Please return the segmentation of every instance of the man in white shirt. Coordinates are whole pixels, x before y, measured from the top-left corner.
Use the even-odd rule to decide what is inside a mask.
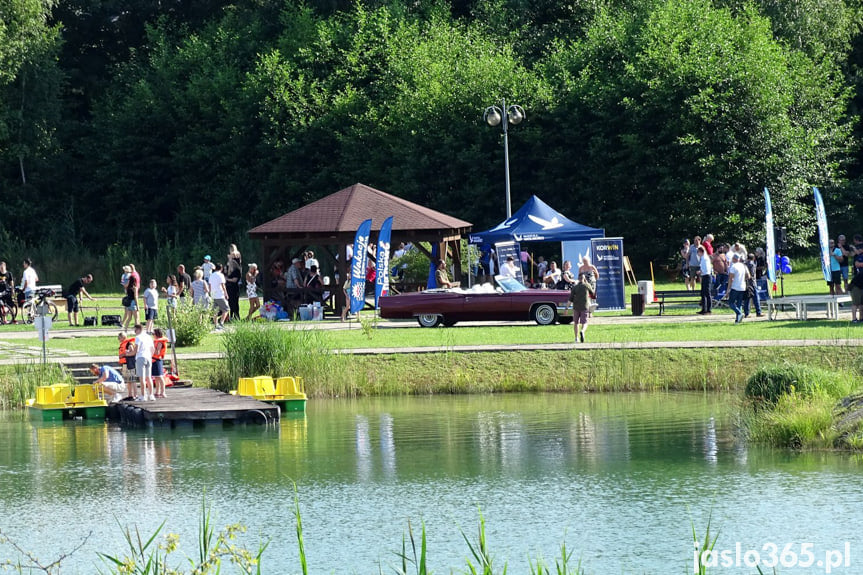
[[[711,292],[712,282],[712,267],[711,258],[707,256],[705,248],[700,244],[696,250],[699,264],[697,274],[700,278],[700,290],[701,310],[697,313],[701,315],[707,315],[712,313],[712,296]]]
[[[544,287],[548,287],[554,289],[561,280],[561,271],[562,270],[558,269],[556,261],[551,261],[548,269],[544,275],[543,280]]]
[[[730,290],[729,293],[729,307],[735,312],[736,316],[735,323],[741,323],[743,319],[742,305],[746,296],[747,282],[750,276],[749,272],[745,265],[743,264],[739,255],[735,253],[732,257],[732,264],[729,273]]]
[[[21,285],[26,299],[30,299],[33,295],[38,283],[38,276],[32,266],[32,262],[29,258],[25,258],[23,262],[22,284]]]
[[[222,330],[227,319],[229,314],[229,306],[226,297],[226,279],[223,273],[221,264],[216,264],[215,268],[208,281],[210,288],[210,294],[217,312],[214,318],[214,325],[217,330]]]
[[[508,256],[505,264],[501,267],[499,275],[507,277],[517,278],[517,273],[515,264],[513,256]]]
[[[145,332],[141,324],[135,324],[134,329],[136,336],[134,344],[136,352],[136,372],[141,383],[141,396],[135,400],[139,401],[155,401],[153,386],[152,367],[152,358],[155,351],[155,345],[152,337]]]

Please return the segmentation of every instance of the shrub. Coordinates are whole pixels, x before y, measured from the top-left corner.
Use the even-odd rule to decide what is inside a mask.
[[[211,330],[213,326],[212,321],[212,315],[209,309],[201,306],[185,305],[180,305],[175,309],[169,309],[168,311],[171,315],[171,320],[175,333],[177,347],[189,347],[198,345]]]
[[[783,364],[762,367],[748,379],[745,390],[745,397],[772,405],[776,404],[780,398],[793,392],[802,397],[812,397],[818,395],[825,395],[830,398],[837,399],[851,392],[855,384],[855,377],[846,373],[802,365]]]

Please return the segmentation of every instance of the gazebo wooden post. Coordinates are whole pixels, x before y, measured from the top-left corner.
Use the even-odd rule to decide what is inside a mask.
[[[457,240],[452,242],[453,274],[453,281],[457,281],[462,282],[463,276],[461,268],[461,242]],[[471,272],[468,269],[468,274]]]

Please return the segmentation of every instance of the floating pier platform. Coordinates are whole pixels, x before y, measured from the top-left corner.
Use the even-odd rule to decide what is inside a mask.
[[[229,426],[237,424],[268,424],[278,422],[280,418],[279,407],[248,397],[235,395],[204,388],[167,388],[165,397],[155,401],[123,402],[109,404],[106,415],[110,421],[115,421],[126,427],[163,427],[172,428],[180,426],[207,426],[212,425]]]

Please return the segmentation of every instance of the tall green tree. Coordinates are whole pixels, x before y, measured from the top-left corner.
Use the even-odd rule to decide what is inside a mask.
[[[667,0],[643,13],[604,12],[593,24],[586,39],[564,48],[548,61],[547,73],[558,80],[558,92],[563,96],[551,119],[571,141],[569,165],[578,168],[562,172],[567,152],[556,150],[545,174],[572,194],[572,206],[613,233],[625,233],[639,239],[632,244],[636,254],[658,256],[670,252],[681,238],[710,231],[725,241],[757,241],[761,234],[763,215],[760,191],[765,184],[772,189],[777,220],[793,229],[795,240],[804,241],[804,228],[811,216],[810,183],[833,184],[841,174],[840,161],[847,152],[849,127],[843,116],[850,95],[836,66],[828,60],[816,60],[774,39],[770,22],[751,7],[734,14],[705,0]]]

